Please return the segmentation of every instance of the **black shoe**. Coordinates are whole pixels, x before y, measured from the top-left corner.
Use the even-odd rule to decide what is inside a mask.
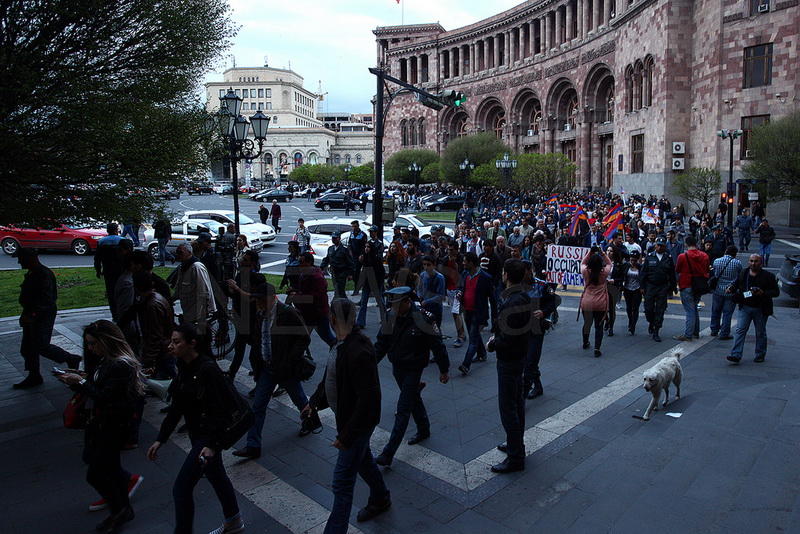
[[[286,389],[282,387],[279,387],[275,389],[272,395],[272,398],[274,398],[282,395],[286,393]]]
[[[507,444],[508,443],[504,442],[497,445],[496,449],[502,452],[507,453]]]
[[[543,395],[543,389],[534,387],[529,391],[527,395],[527,399],[534,399]]]
[[[320,433],[323,426],[319,417],[316,413],[315,414],[307,418],[302,421],[301,428],[298,434],[300,438],[308,435],[312,433]]]
[[[80,363],[82,359],[79,355],[71,355],[65,359],[65,363],[67,364],[68,368],[74,370],[78,370]]]
[[[524,461],[514,460],[508,458],[502,462],[491,467],[491,471],[495,473],[508,473],[520,471],[525,470]]]
[[[657,331],[654,331],[652,338],[653,340],[657,342],[661,342],[662,341]]]
[[[754,359],[753,361],[756,363],[761,363],[765,361],[765,355],[757,355]]]
[[[727,360],[733,363],[734,363],[738,364],[742,358],[731,356],[730,355],[726,357]]]
[[[629,329],[628,331],[630,336],[634,336],[635,334],[635,330],[633,329]]]
[[[718,332],[712,331],[711,333],[710,331],[710,336],[712,337],[716,337],[718,334]]]
[[[234,450],[232,454],[237,457],[241,458],[252,459],[258,459],[261,455],[261,449],[253,447],[245,447],[241,449]]]
[[[598,349],[595,349],[594,352],[594,357],[597,358],[601,357],[602,356],[602,352]]]
[[[591,346],[589,342],[585,342],[582,344],[582,348],[585,350],[591,348]]]
[[[430,437],[430,432],[427,432],[423,433],[418,433],[406,442],[410,445],[414,445],[422,442]]]
[[[612,329],[609,329],[608,332],[608,337],[613,337],[614,335],[614,333]]]
[[[483,362],[487,361],[487,356],[485,355],[481,356],[477,356],[474,361]]]
[[[459,365],[458,370],[461,372],[463,376],[467,376],[469,374],[470,370],[469,368],[463,365]]]
[[[374,518],[388,510],[391,506],[391,499],[387,496],[384,501],[377,503],[369,503],[357,513],[357,522],[363,522]]]
[[[383,452],[375,458],[376,465],[387,467],[391,465],[394,458]]]
[[[124,524],[134,519],[135,515],[131,507],[127,506],[119,512],[110,516],[105,520],[96,526],[96,530],[103,533],[112,534],[118,531],[119,528]]]
[[[13,385],[13,389],[27,389],[35,387],[43,384],[43,378],[39,375],[30,375],[20,382]]]

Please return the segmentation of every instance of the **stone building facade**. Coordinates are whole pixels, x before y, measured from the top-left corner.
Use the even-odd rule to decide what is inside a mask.
[[[531,0],[484,20],[448,32],[438,24],[379,27],[374,32],[377,42],[377,63],[393,75],[432,92],[455,88],[468,96],[465,106],[435,111],[423,106],[407,94],[397,95],[386,116],[385,156],[404,148],[428,148],[441,152],[451,139],[477,132],[493,132],[517,152],[562,152],[578,165],[575,187],[582,190],[607,190],[671,195],[674,175],[692,167],[715,167],[728,176],[729,144],[715,135],[722,128],[746,130],[744,138],[736,141],[734,159],[735,178],[748,157],[747,134],[757,124],[796,111],[800,86],[798,47],[800,12],[797,0]],[[781,217],[787,221],[800,217],[787,202]]]

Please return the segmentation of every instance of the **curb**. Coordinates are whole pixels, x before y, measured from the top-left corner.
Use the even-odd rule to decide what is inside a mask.
[[[99,306],[97,307],[77,308],[73,309],[61,310],[57,311],[57,319],[74,315],[78,315],[86,313],[109,311],[109,306]],[[18,321],[20,316],[11,316],[9,317],[4,317],[0,318],[0,323],[12,321]]]

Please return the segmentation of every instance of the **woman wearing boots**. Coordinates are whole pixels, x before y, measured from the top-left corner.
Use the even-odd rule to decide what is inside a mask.
[[[630,335],[635,335],[635,330],[639,315],[639,310],[642,299],[641,273],[640,254],[635,251],[630,254],[629,263],[626,263],[622,274],[623,282],[623,292],[625,300],[628,320],[628,330]]]
[[[625,266],[624,260],[612,247],[608,247],[607,252],[607,256],[612,263],[612,270],[610,275],[607,280],[607,288],[609,296],[608,303],[608,314],[606,324],[606,329],[609,337],[613,337],[614,331],[613,332],[616,316],[616,307],[620,300],[622,292],[622,287],[624,280],[623,273]]]
[[[583,338],[583,349],[590,349],[589,336],[593,323],[595,331],[595,337],[594,356],[599,358],[602,354],[600,350],[603,336],[603,323],[608,311],[609,303],[609,296],[607,288],[607,280],[612,270],[612,263],[602,250],[597,247],[592,247],[590,253],[582,260],[581,269],[585,287],[580,302],[580,308],[584,320],[582,332]]]

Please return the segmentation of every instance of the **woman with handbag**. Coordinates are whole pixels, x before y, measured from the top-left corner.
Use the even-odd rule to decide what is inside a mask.
[[[110,510],[110,515],[97,526],[97,530],[104,533],[115,533],[122,525],[134,519],[134,512],[130,505],[129,498],[144,478],[138,475],[132,475],[123,469],[119,455],[129,435],[130,423],[138,403],[144,394],[143,376],[139,364],[119,327],[107,320],[99,320],[88,325],[84,331],[84,342],[87,350],[101,358],[94,371],[86,376],[73,372],[68,372],[58,375],[58,379],[92,402],[85,434],[84,460],[88,465],[87,480],[100,494]]]
[[[204,476],[208,479],[222,505],[225,522],[211,534],[231,534],[243,532],[245,528],[232,484],[223,465],[221,453],[230,439],[226,433],[232,422],[232,407],[237,401],[235,391],[215,361],[198,350],[202,345],[197,332],[193,326],[184,324],[176,327],[172,334],[169,348],[171,353],[178,358],[179,373],[170,386],[172,402],[155,441],[147,451],[147,458],[155,461],[161,445],[167,441],[182,417],[185,421],[192,446],[174,483],[173,492],[176,513],[175,534],[191,534],[193,530],[194,509],[193,490],[199,480]]]
[[[582,331],[583,342],[582,346],[584,350],[590,348],[589,336],[593,324],[595,331],[594,357],[600,357],[603,334],[603,323],[608,311],[609,303],[609,296],[607,288],[607,280],[612,270],[612,262],[599,247],[592,247],[591,251],[583,259],[581,265],[581,273],[583,277],[585,286],[580,301],[579,308],[584,320]]]

